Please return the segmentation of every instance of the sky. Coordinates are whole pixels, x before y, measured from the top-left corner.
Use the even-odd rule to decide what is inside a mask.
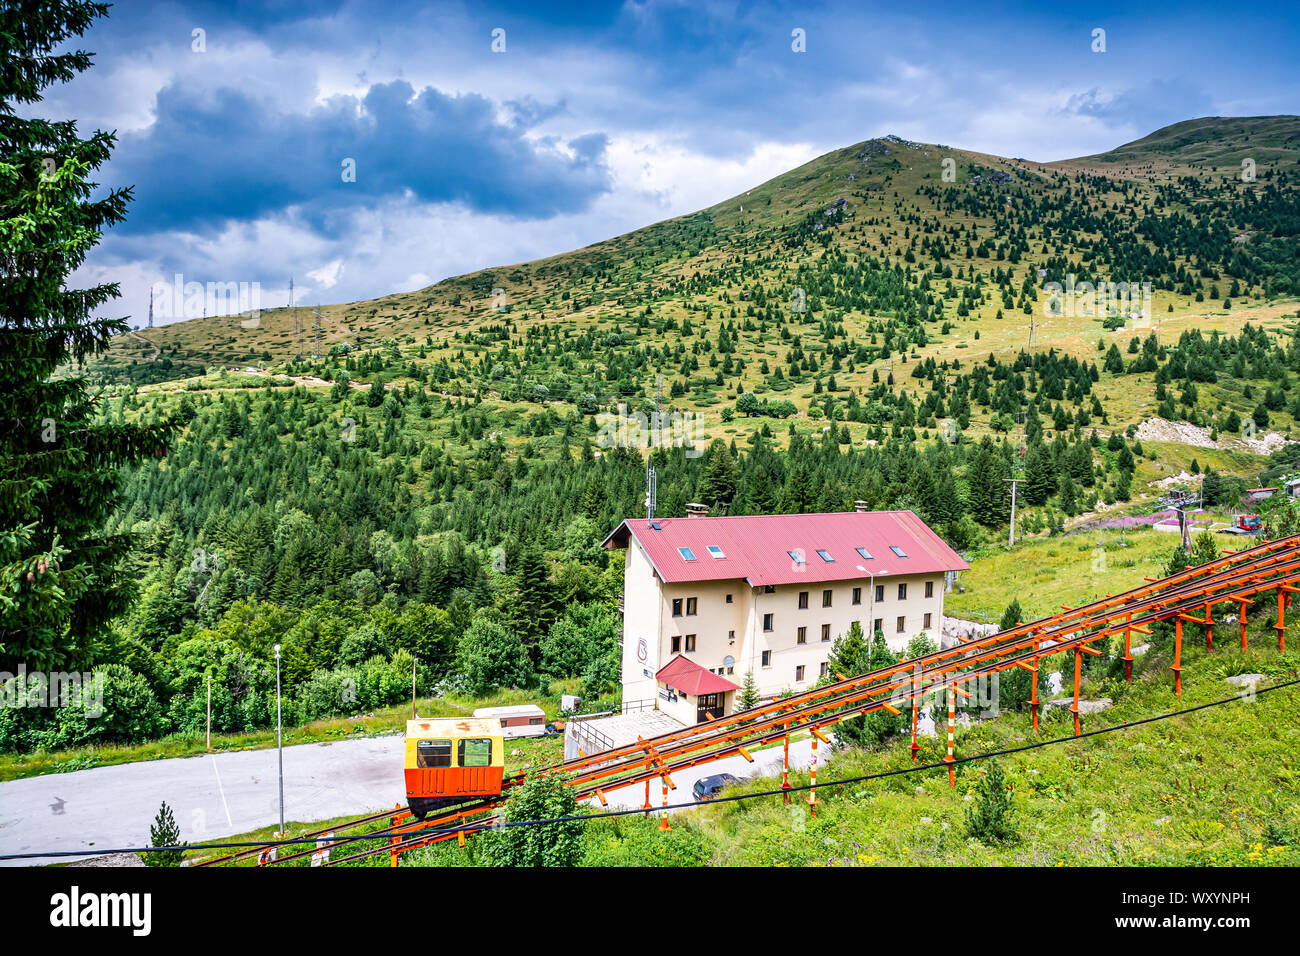
[[[420,288],[449,276],[556,254],[714,204],[828,151],[884,134],[1045,162],[1104,151],[1186,118],[1300,112],[1300,6],[1253,7],[1248,17],[1231,4],[921,3],[828,2],[815,4],[640,2],[573,4],[419,3],[138,0],[117,4],[74,45],[96,54],[93,69],[48,93],[29,113],[118,133],[114,158],[97,172],[103,188],[132,185],[135,197],[125,222],[107,232],[73,282],[118,281],[124,296],[106,311],[143,325],[152,287],[161,282],[249,283],[263,308],[285,305],[291,276],[298,304],[343,302]],[[157,324],[189,316],[160,307]]]

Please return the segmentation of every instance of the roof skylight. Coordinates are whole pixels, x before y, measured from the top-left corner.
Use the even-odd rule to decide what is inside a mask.
[[[867,549],[859,546],[856,550],[859,555],[865,560],[874,560],[873,556],[869,553]]]
[[[711,556],[716,559],[721,559],[727,557],[720,547],[715,545],[708,545],[707,549]]]
[[[690,562],[695,561],[696,557],[690,547],[679,547],[678,550],[683,560]]]
[[[902,548],[897,546],[890,546],[891,551],[897,556],[901,558],[905,558],[909,556],[904,552]]]
[[[835,559],[830,554],[826,549],[818,549],[816,553],[825,563],[833,563]]]

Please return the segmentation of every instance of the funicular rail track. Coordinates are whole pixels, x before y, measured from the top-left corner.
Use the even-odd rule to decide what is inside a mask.
[[[1100,654],[1091,644],[1123,633],[1126,676],[1131,676],[1131,635],[1148,633],[1152,622],[1175,621],[1174,688],[1181,695],[1181,650],[1184,623],[1204,625],[1207,644],[1212,647],[1213,607],[1229,602],[1238,606],[1242,646],[1246,643],[1245,610],[1265,592],[1276,591],[1278,647],[1284,647],[1285,613],[1291,594],[1300,592],[1300,534],[1264,543],[1096,601],[879,670],[848,678],[744,711],[592,755],[539,767],[505,778],[501,796],[465,804],[416,823],[405,810],[373,814],[308,836],[325,838],[332,849],[381,839],[383,843],[327,862],[328,866],[388,853],[394,865],[402,852],[465,835],[458,825],[477,830],[494,822],[492,814],[529,775],[563,774],[580,801],[594,798],[605,804],[605,793],[639,784],[645,787],[644,812],[651,812],[650,784],[661,780],[664,804],[675,772],[738,754],[752,761],[749,749],[785,742],[787,759],[781,785],[788,788],[788,745],[791,734],[809,733],[815,753],[818,741],[828,741],[822,731],[840,721],[882,709],[898,714],[912,710],[912,754],[917,757],[917,717],[922,698],[940,693],[947,697],[949,717],[948,763],[952,780],[953,730],[957,696],[971,696],[961,685],[1016,667],[1033,672],[1031,707],[1035,732],[1042,703],[1037,698],[1037,673],[1041,657],[1074,652],[1074,733],[1081,729],[1078,699],[1081,661],[1084,654]],[[389,827],[353,836],[325,837],[390,817]],[[232,862],[261,852],[254,847],[201,865]],[[278,863],[300,859],[319,851],[309,849],[265,862]],[[809,802],[816,813],[815,776]]]

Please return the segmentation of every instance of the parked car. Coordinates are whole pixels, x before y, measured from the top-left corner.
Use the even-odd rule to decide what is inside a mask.
[[[705,802],[717,798],[725,788],[738,782],[737,778],[727,772],[702,778],[693,785],[693,795],[696,802]]]

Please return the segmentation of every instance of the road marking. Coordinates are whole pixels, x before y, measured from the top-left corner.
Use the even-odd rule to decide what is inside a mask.
[[[229,826],[233,827],[233,823],[224,792],[224,788],[222,784],[214,754],[211,758],[219,789],[219,791]]]

